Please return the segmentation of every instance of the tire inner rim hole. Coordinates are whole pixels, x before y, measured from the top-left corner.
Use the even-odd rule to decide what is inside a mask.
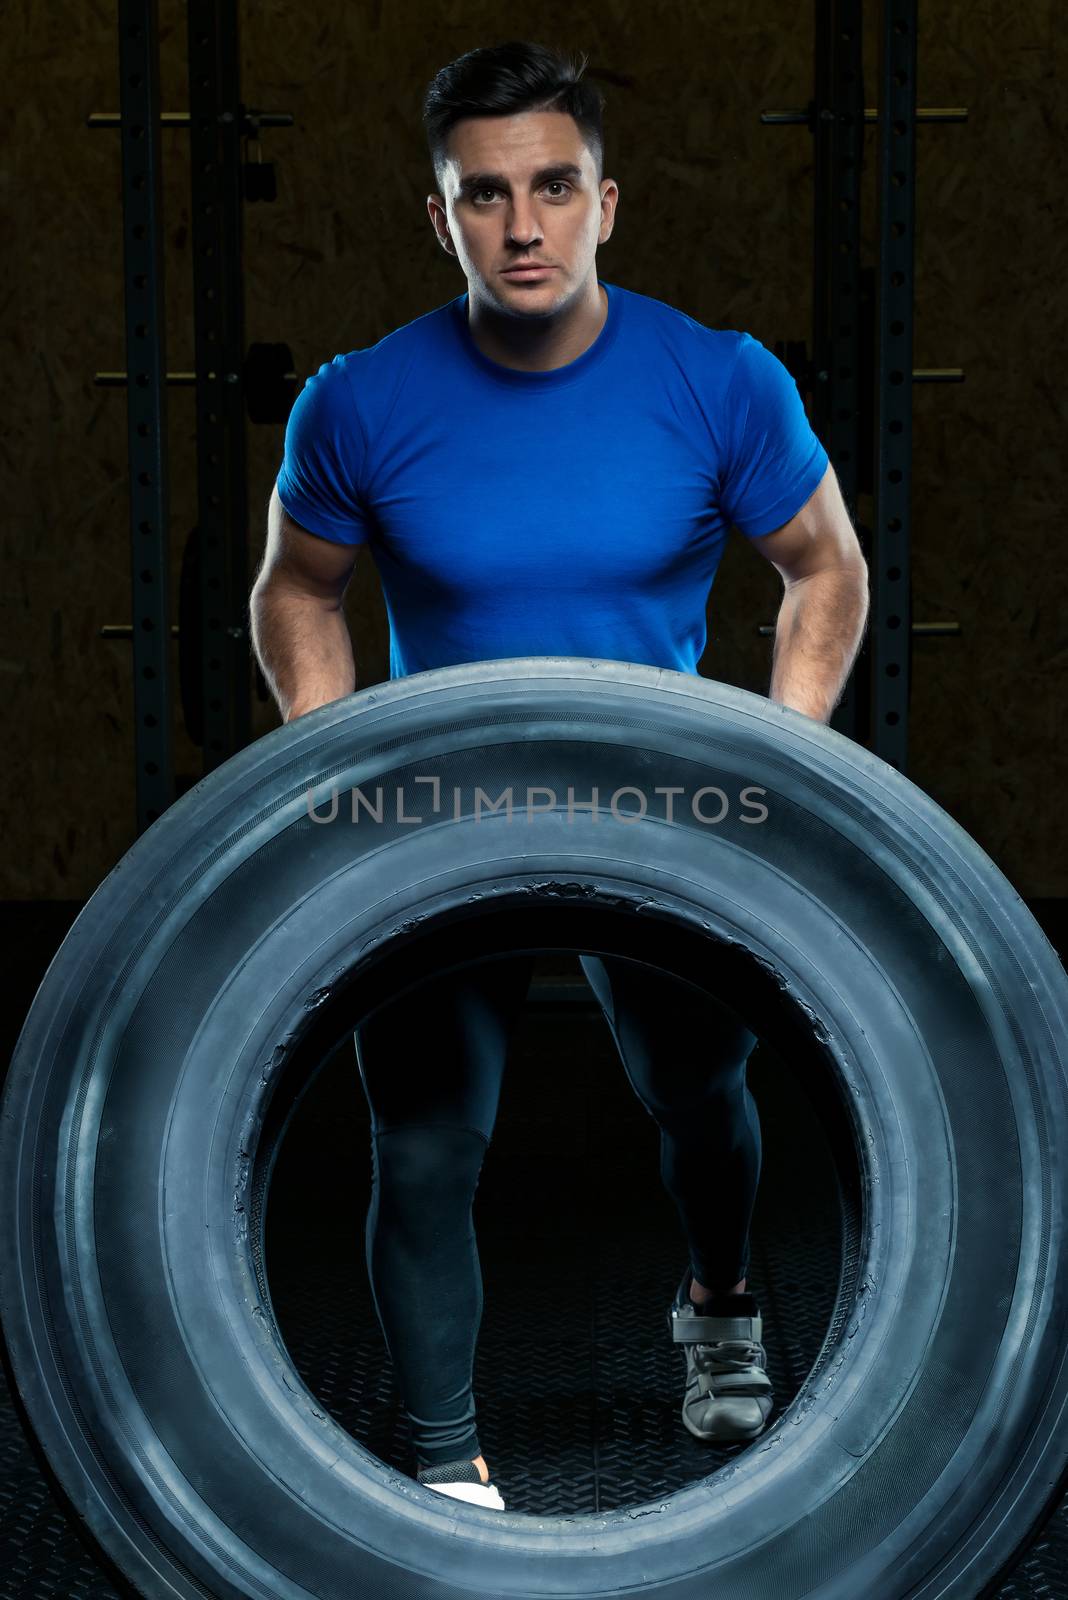
[[[343,1429],[376,1459],[404,1473],[414,1472],[414,1461],[369,1283],[364,1233],[371,1178],[369,1111],[359,1076],[351,1033],[366,1015],[445,973],[526,952],[535,959],[535,977],[570,960],[579,976],[578,953],[605,954],[671,973],[730,1009],[758,1038],[746,1074],[760,1106],[763,1156],[753,1225],[749,1286],[758,1293],[776,1398],[771,1425],[817,1377],[844,1324],[862,1272],[861,1240],[865,1234],[863,1144],[834,1057],[788,986],[742,945],[665,918],[643,918],[586,906],[524,907],[449,919],[387,949],[312,1008],[264,1096],[262,1127],[250,1171],[248,1248],[259,1291],[295,1375]],[[498,1117],[485,1163],[494,1168],[493,1211],[486,1208],[487,1176],[480,1177],[474,1215],[486,1296],[478,1350],[492,1333],[495,1270],[511,1252],[488,1220],[523,1199],[506,1181],[514,1147],[505,1142],[522,1126],[521,1094],[513,1094],[517,1052],[558,1039],[576,1024],[557,1011],[536,1021],[530,995],[511,1040]],[[653,1137],[653,1148],[627,1180],[644,1202],[672,1213],[660,1236],[666,1262],[686,1263],[681,1223],[657,1172],[656,1127],[628,1084],[605,1018],[589,991],[585,1028],[601,1035],[593,1072],[600,1092],[612,1090]],[[737,1458],[744,1446],[691,1442],[676,1415],[677,1461],[666,1463],[660,1446],[648,1452],[673,1489],[698,1482]],[[663,1321],[666,1306],[654,1300],[644,1307],[647,1337],[662,1329],[660,1359],[668,1358],[679,1410],[684,1362]],[[583,1337],[585,1307],[561,1305],[557,1329],[562,1343]],[[820,1238],[796,1238],[798,1188],[805,1192]],[[612,1350],[599,1351],[606,1389],[612,1390]],[[480,1428],[488,1397],[480,1392],[478,1355],[474,1376]],[[576,1173],[554,1171],[554,1182],[575,1185]],[[613,1500],[612,1508],[646,1503],[642,1496]]]

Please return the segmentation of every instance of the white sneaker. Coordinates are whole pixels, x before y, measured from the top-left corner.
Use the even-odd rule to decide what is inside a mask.
[[[493,1509],[505,1510],[505,1503],[494,1483],[483,1483],[478,1469],[474,1462],[465,1460],[452,1463],[446,1463],[421,1469],[417,1473],[417,1480],[422,1486],[465,1502]]]

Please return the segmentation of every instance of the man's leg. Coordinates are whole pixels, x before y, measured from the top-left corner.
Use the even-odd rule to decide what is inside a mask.
[[[744,1291],[749,1261],[749,1232],[759,1180],[762,1152],[758,1112],[746,1082],[746,1065],[757,1038],[725,1006],[666,972],[620,959],[581,955],[581,965],[604,1011],[632,1087],[661,1129],[661,1180],[677,1206],[689,1248],[692,1273],[691,1298],[699,1304],[711,1296]]]
[[[365,1236],[367,1268],[376,1311],[411,1427],[418,1468],[466,1458],[478,1462],[484,1482],[490,1477],[478,1441],[471,1384],[475,1347],[482,1309],[482,1281],[471,1208],[485,1152],[493,1132],[510,1033],[521,1012],[534,961],[526,956],[485,962],[430,982],[371,1015],[355,1032],[357,1062],[371,1114],[373,1185]]]

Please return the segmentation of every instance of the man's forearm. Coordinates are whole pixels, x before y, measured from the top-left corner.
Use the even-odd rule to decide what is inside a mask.
[[[868,569],[864,564],[851,564],[824,569],[789,585],[784,594],[777,620],[769,698],[822,722],[828,722],[843,690],[863,638],[869,607]]]
[[[265,678],[285,722],[355,691],[355,671],[351,640],[342,606],[331,605],[278,585],[267,584],[254,586],[250,599],[250,619],[253,648]]]

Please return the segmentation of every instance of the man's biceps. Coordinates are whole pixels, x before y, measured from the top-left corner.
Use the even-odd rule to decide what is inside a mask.
[[[326,539],[290,521],[286,535],[284,565],[286,570],[311,589],[319,591],[325,596],[341,597],[352,575],[360,546]]]
[[[832,471],[828,469],[822,482],[795,515],[780,528],[750,541],[764,557],[772,563],[786,582],[793,582],[826,568],[854,563],[863,564],[863,557],[857,537]]]
[[[352,575],[360,546],[327,539],[304,527],[291,517],[279,501],[273,503],[266,565],[274,579],[322,598],[335,598],[341,595]]]

